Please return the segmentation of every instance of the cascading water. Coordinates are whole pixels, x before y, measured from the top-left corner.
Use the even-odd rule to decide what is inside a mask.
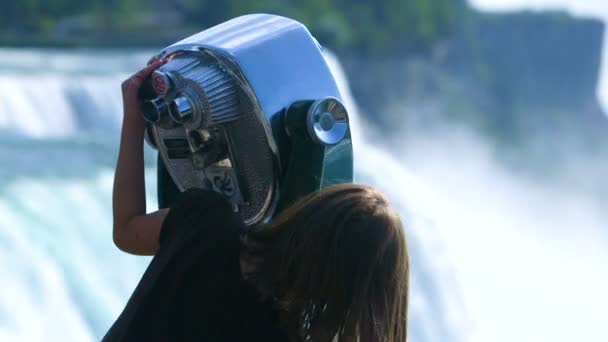
[[[0,164],[0,245],[2,290],[0,294],[0,341],[38,341],[47,340],[82,341],[99,339],[119,313],[150,259],[123,254],[114,247],[111,237],[111,194],[113,171],[117,149],[121,116],[120,82],[130,73],[142,66],[151,54],[143,52],[65,51],[3,49],[0,58],[0,132]],[[433,240],[432,225],[400,199],[401,194],[394,194],[408,224],[413,263],[413,279],[411,319],[411,333],[414,341],[457,341],[458,335],[447,307],[452,295],[441,284],[450,271],[438,266],[437,255],[430,256],[425,243]],[[399,183],[377,185],[389,189],[396,184],[410,188],[417,185],[415,178],[405,172],[396,161],[367,143],[363,137],[356,136],[357,176],[372,183],[376,182],[375,168],[382,163],[391,171],[390,177]],[[154,158],[152,151],[147,150],[148,208],[155,208]],[[344,78],[335,59],[330,56],[329,60],[342,82],[343,92],[347,92]],[[356,109],[347,93],[351,109],[357,127]],[[418,235],[413,227],[424,227],[425,233]],[[377,160],[366,160],[366,155],[374,155]]]
[[[608,307],[608,273],[601,266],[608,258],[605,248],[605,215],[586,202],[552,188],[552,192],[529,191],[533,186],[516,182],[482,158],[475,159],[481,143],[460,146],[445,135],[441,144],[426,144],[423,140],[408,149],[412,155],[396,158],[365,134],[342,72],[334,57],[327,57],[340,82],[353,122],[356,180],[372,184],[387,192],[405,221],[412,266],[410,321],[410,340],[415,342],[502,341],[606,341],[599,308]],[[121,253],[111,242],[111,196],[113,169],[117,153],[121,115],[120,81],[143,65],[153,51],[0,49],[0,341],[98,341],[121,311],[150,259]],[[154,153],[146,150],[148,209],[155,209]],[[433,153],[433,148],[444,151],[450,145],[449,153]],[[591,238],[576,232],[591,232]]]
[[[0,274],[2,289],[0,293],[0,341],[35,341],[52,340],[84,341],[99,339],[122,308],[145,268],[148,258],[135,258],[120,252],[113,245],[111,235],[111,190],[121,116],[120,83],[127,73],[143,63],[146,53],[75,52],[2,49],[0,67],[0,180],[0,251],[2,263]],[[155,196],[149,195],[150,208],[155,204]],[[147,158],[149,168],[154,166],[152,159]],[[147,183],[154,187],[155,181],[151,178]]]

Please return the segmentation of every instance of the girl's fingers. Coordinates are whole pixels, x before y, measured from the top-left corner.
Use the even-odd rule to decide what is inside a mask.
[[[142,69],[132,76],[133,80],[138,80],[141,84],[141,81],[145,80],[148,76],[166,62],[166,60],[164,59],[159,59],[146,67]]]
[[[134,74],[122,83],[122,87],[123,93],[128,92],[137,91],[141,87],[143,83],[150,75],[153,72],[168,61],[168,60],[164,58],[155,61],[150,64],[146,67]]]
[[[144,73],[149,75],[152,72],[158,68],[162,65],[166,63],[168,61],[165,59],[159,59],[150,64],[139,72],[140,73]]]

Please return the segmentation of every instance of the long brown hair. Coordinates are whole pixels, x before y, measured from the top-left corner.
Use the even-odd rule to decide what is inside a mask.
[[[254,271],[248,277],[267,298],[273,298],[284,319],[285,328],[300,341],[321,341],[402,342],[407,340],[407,318],[409,275],[409,260],[403,228],[400,218],[382,193],[368,186],[351,184],[343,184],[329,187],[305,197],[278,215],[270,224],[256,227],[250,230],[243,239],[243,256],[255,264]]]

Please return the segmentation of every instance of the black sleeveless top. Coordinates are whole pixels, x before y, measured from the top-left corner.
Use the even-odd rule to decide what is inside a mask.
[[[164,221],[161,231],[159,250],[151,262],[122,313],[102,341],[231,341],[287,341],[287,337],[278,326],[278,317],[270,304],[260,302],[256,290],[242,279],[239,261],[240,244],[239,235],[245,227],[239,216],[232,211],[230,204],[217,193],[198,189],[191,189],[179,195]]]

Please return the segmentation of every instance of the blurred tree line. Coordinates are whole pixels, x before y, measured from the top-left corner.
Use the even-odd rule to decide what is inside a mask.
[[[134,33],[132,43],[154,41],[153,35],[160,30],[174,31],[178,35],[195,32],[242,14],[260,12],[278,14],[294,18],[304,23],[321,42],[339,51],[376,55],[392,54],[401,50],[424,49],[437,39],[450,33],[456,24],[456,16],[465,7],[465,0],[229,0],[225,1],[213,0],[19,0],[15,1],[3,1],[0,5],[0,41],[22,39],[33,36],[43,40],[65,40],[88,35],[92,37],[103,35],[122,35],[116,42],[125,41],[124,33]]]

